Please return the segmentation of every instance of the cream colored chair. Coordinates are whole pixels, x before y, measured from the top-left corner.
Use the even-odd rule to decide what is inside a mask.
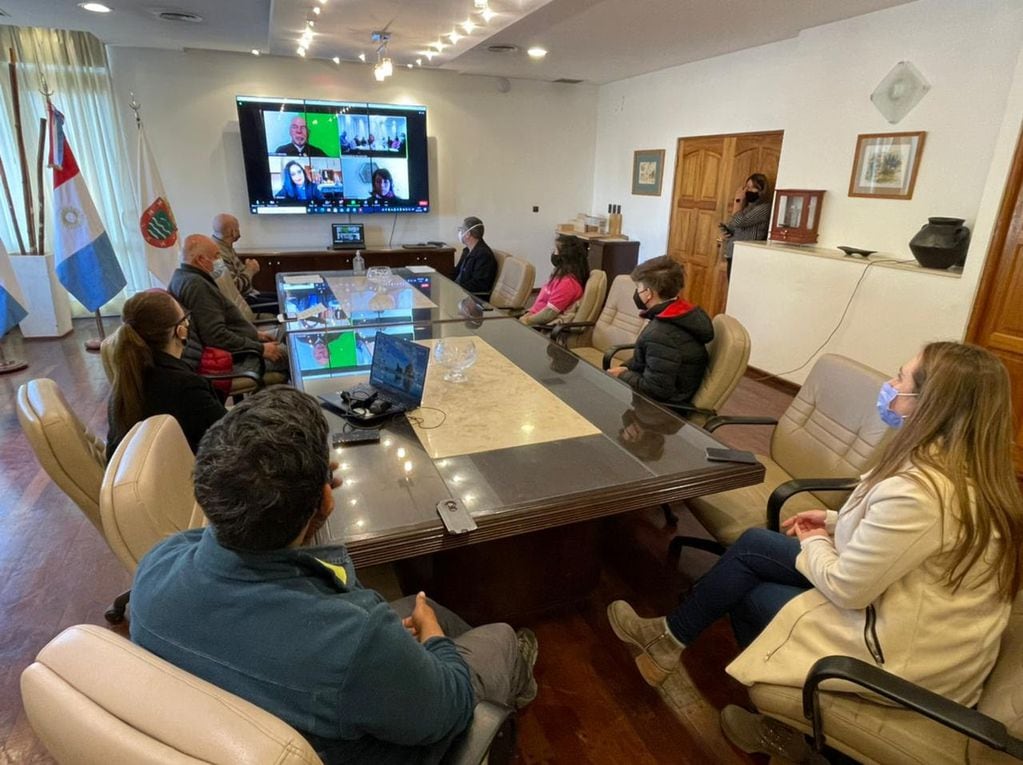
[[[71,409],[55,382],[47,377],[28,381],[19,387],[17,394],[17,411],[19,422],[41,466],[58,487],[74,501],[93,525],[102,533],[99,504],[100,488],[105,468],[105,443],[82,423]]]
[[[593,326],[600,314],[607,296],[607,277],[605,272],[598,269],[590,270],[581,298],[550,323],[546,325],[538,325],[533,328],[545,332],[552,332],[555,327],[568,324],[576,324],[587,327]],[[576,346],[581,335],[569,333],[565,338],[565,347],[572,348]]]
[[[125,436],[111,457],[100,488],[100,511],[104,535],[111,549],[126,568],[133,573],[142,557],[161,540],[177,532],[203,525],[205,518],[194,498],[192,479],[194,456],[177,421],[171,415],[157,415],[136,424]],[[123,620],[130,592],[118,598],[105,616],[110,623],[118,623]]]
[[[502,253],[502,257],[497,258],[499,263],[498,274],[491,292],[489,301],[494,307],[504,309],[512,312],[523,311],[534,286],[535,278],[535,269],[532,264],[522,259],[506,253]]]
[[[268,313],[261,313],[257,316],[252,307],[245,299],[239,291],[229,271],[224,271],[215,281],[222,294],[233,304],[238,308],[244,318],[254,324],[260,323],[265,324],[276,324],[276,317]],[[267,306],[274,305],[268,302]],[[257,308],[261,307],[257,303]]]
[[[635,284],[629,276],[624,274],[614,278],[606,302],[595,322],[573,322],[560,325],[551,332],[551,339],[567,347],[572,343],[571,351],[598,368],[603,366],[605,355],[612,356],[620,363],[631,359],[631,350],[616,352],[619,346],[632,347],[647,321],[640,317],[633,299]]]
[[[672,552],[677,553],[683,545],[719,552],[736,541],[743,531],[752,527],[778,529],[783,504],[786,518],[799,511],[823,507],[838,509],[864,472],[870,468],[875,456],[892,431],[879,418],[876,409],[877,392],[887,376],[876,370],[842,356],[827,353],[818,359],[799,392],[780,420],[762,417],[715,417],[707,421],[705,427],[709,431],[728,424],[776,424],[772,437],[769,456],[757,455],[766,468],[765,481],[759,485],[687,500],[685,504],[719,544],[689,537],[676,537],[672,542]]]
[[[1007,765],[1023,758],[1023,660],[1023,594],[1015,600],[1012,617],[1002,639],[998,661],[984,685],[979,703],[971,710],[892,675],[879,667],[847,657],[826,657],[812,667],[804,689],[762,684],[751,686],[750,697],[760,711],[806,733],[817,733],[814,738],[866,765],[914,763],[921,765]],[[879,703],[859,695],[815,690],[819,683],[830,678],[844,679],[889,699],[895,706]]]
[[[21,693],[26,714],[36,734],[59,764],[88,765],[163,763],[233,765],[314,765],[323,762],[301,734],[278,717],[171,664],[110,631],[93,625],[76,625],[65,630],[47,644],[21,676]],[[451,745],[441,762],[447,765],[475,765],[488,759],[493,763],[508,761],[514,752],[514,715],[504,709],[485,702],[477,705],[471,727]]]

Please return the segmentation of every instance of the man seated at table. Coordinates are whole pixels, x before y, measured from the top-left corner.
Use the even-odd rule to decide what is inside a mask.
[[[250,306],[259,305],[259,312],[275,314],[279,312],[276,293],[262,292],[254,288],[252,279],[260,269],[260,265],[255,259],[249,258],[243,262],[234,249],[234,244],[241,238],[239,221],[236,217],[227,213],[220,213],[212,219],[212,238],[217,245],[222,259],[239,293]]]
[[[537,695],[532,670],[537,651],[535,635],[524,629],[518,636],[506,623],[471,629],[455,615],[428,601],[423,593],[389,605],[377,592],[364,588],[344,547],[302,548],[335,509],[327,423],[315,399],[292,388],[278,385],[243,400],[207,432],[196,455],[194,491],[211,525],[177,534],[157,545],[140,561],[132,588],[131,640],[174,664],[273,713],[302,732],[326,763],[413,763],[437,761],[449,743],[471,721],[476,700],[523,706]]]
[[[494,253],[484,239],[484,223],[477,217],[471,216],[464,219],[463,224],[458,229],[458,237],[463,246],[462,255],[456,266],[455,281],[465,290],[485,300],[489,300],[497,274],[498,266]]]
[[[667,255],[642,262],[630,275],[637,287],[633,297],[642,317],[650,320],[637,339],[633,357],[626,364],[608,369],[606,373],[621,380],[640,393],[667,404],[688,404],[702,383],[709,361],[706,345],[715,337],[712,321],[703,309],[684,300],[680,295],[684,285],[684,273],[681,266]]]
[[[204,347],[218,348],[236,355],[235,370],[258,370],[260,356],[264,359],[264,371],[288,372],[288,361],[286,347],[269,334],[258,330],[221,291],[215,281],[224,267],[218,246],[211,238],[194,233],[185,238],[182,255],[182,265],[174,272],[168,289],[190,314],[191,327],[195,332],[198,342]]]

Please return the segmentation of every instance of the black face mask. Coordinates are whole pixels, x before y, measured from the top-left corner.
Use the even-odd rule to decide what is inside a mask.
[[[756,191],[745,191],[745,201],[748,203],[753,203],[759,200],[760,196],[760,193]]]
[[[551,264],[556,268],[561,266],[563,259],[561,255],[555,252],[551,254],[550,258]]]
[[[647,307],[645,303],[640,296],[638,290],[634,291],[633,299],[635,304],[640,311],[644,311]]]

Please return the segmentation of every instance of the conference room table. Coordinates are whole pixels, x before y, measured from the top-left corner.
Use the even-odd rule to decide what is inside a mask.
[[[600,576],[601,518],[758,483],[765,477],[763,465],[706,461],[705,448],[723,446],[710,434],[670,413],[513,318],[489,311],[486,319],[449,319],[328,327],[291,331],[288,338],[294,385],[312,395],[325,396],[368,382],[371,354],[354,352],[381,331],[430,346],[449,338],[471,338],[478,354],[463,383],[445,381],[445,370],[431,354],[421,408],[386,419],[377,442],[339,446],[332,451],[343,483],[334,492],[335,510],[317,536],[317,544],[345,543],[357,567],[394,562],[405,591],[424,589],[474,622],[542,610],[586,596]],[[467,534],[448,534],[438,514],[438,502],[460,499],[478,526]],[[443,276],[432,274],[430,295],[450,308],[468,295]],[[324,408],[332,433],[351,427],[334,410]],[[317,357],[308,351],[317,344],[333,349]]]

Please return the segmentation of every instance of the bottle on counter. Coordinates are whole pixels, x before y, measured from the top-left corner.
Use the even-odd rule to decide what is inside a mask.
[[[360,250],[357,250],[353,258],[352,263],[353,273],[356,275],[364,275],[366,272],[366,268],[365,261]]]

